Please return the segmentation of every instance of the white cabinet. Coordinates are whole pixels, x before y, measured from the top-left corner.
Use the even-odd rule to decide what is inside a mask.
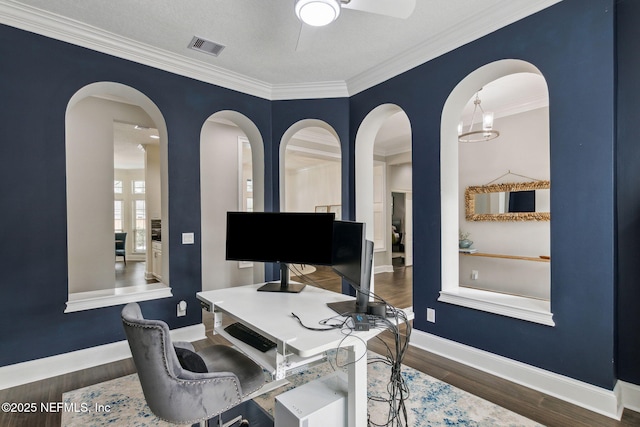
[[[152,241],[152,274],[159,280],[161,280],[162,270],[162,242]]]

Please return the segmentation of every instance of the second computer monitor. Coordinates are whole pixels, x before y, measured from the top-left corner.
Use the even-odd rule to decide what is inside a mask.
[[[334,221],[333,232],[332,269],[354,287],[356,291],[356,301],[352,301],[341,303],[330,304],[331,308],[340,313],[366,312],[369,298],[373,252],[373,242],[366,240],[365,223],[346,221]]]

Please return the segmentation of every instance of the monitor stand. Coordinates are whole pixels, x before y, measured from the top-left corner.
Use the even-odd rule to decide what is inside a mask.
[[[363,313],[367,312],[367,306],[361,307],[357,305],[355,300],[351,300],[349,301],[343,301],[337,302],[327,303],[327,306],[337,313],[341,315],[346,315],[354,313]]]
[[[294,293],[298,293],[302,291],[306,285],[301,283],[293,282],[289,281],[289,274],[288,265],[285,263],[280,263],[281,280],[277,281],[269,282],[257,289],[258,291],[269,292],[279,292]]]

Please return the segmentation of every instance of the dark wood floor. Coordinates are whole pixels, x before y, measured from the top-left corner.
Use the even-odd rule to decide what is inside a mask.
[[[399,308],[406,308],[412,306],[412,267],[406,268],[400,265],[395,267],[393,272],[388,272],[375,274],[374,279],[374,293],[388,303]],[[313,284],[313,285],[336,292],[341,292],[342,281],[340,277],[329,268],[331,267],[317,266],[316,271],[301,278],[296,276],[292,276],[292,280]]]
[[[621,421],[616,421],[536,391],[512,383],[428,352],[410,347],[404,359],[405,364],[547,426],[569,427],[595,426],[602,427],[627,426],[640,426],[640,414],[626,409]],[[80,388],[136,372],[131,359],[120,361],[51,378],[12,388],[0,390],[0,402],[57,402],[61,401],[64,392]],[[375,283],[376,293],[398,307],[411,307],[411,268],[400,268],[392,273],[376,274]],[[61,413],[45,413],[21,414],[0,412],[0,426],[6,427],[21,426],[60,426]],[[322,287],[338,290],[340,286],[340,279],[328,270],[321,268],[310,276]],[[208,333],[208,338],[194,343],[197,350],[217,343],[226,343],[222,337]],[[383,353],[383,346],[380,340],[372,340],[368,346],[371,350]],[[208,332],[212,327],[212,316],[204,315],[204,321]],[[382,333],[381,339],[390,342],[391,336]]]
[[[149,280],[145,279],[146,262],[129,260],[126,264],[118,257],[119,261],[115,261],[115,274],[116,272],[115,285],[116,288],[148,284],[158,282],[154,279]]]

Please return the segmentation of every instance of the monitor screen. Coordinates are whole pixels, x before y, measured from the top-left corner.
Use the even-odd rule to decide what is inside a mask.
[[[327,304],[331,308],[340,314],[362,312],[366,312],[368,303],[372,268],[373,248],[373,242],[365,239],[365,223],[345,221],[334,221],[333,236],[332,269],[353,286],[356,290],[356,300]]]
[[[332,244],[334,213],[284,213],[262,212],[227,212],[226,260],[326,265],[332,265]]]
[[[363,258],[363,247],[365,243],[365,223],[343,221],[335,221],[333,225],[333,238],[332,269],[350,283],[358,287],[361,285],[361,278]]]

